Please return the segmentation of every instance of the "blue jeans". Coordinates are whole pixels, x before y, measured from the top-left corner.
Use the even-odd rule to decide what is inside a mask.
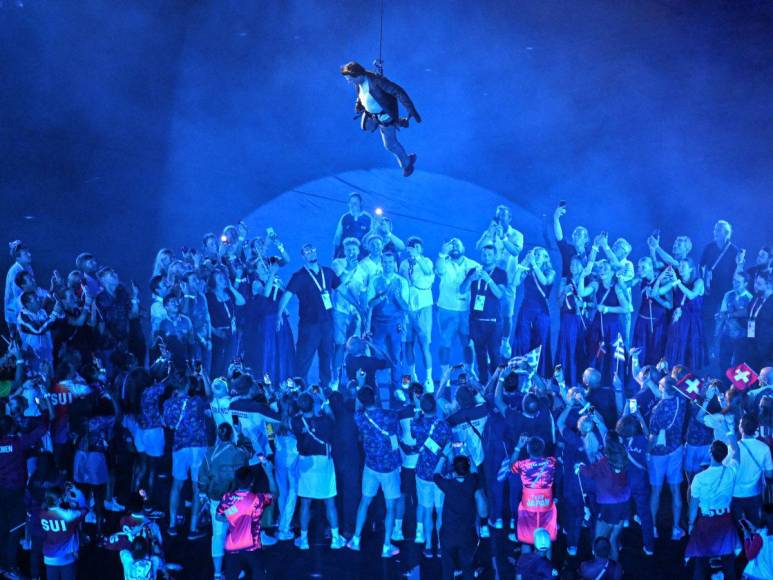
[[[380,349],[387,353],[393,364],[391,368],[391,385],[392,389],[396,388],[400,381],[400,374],[402,371],[403,362],[402,355],[402,339],[401,328],[402,318],[398,319],[372,320],[373,343]]]

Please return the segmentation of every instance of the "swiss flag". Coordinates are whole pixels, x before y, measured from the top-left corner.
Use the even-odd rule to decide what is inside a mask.
[[[703,381],[699,378],[690,373],[685,375],[677,382],[676,387],[683,395],[693,400],[698,399],[702,391]]]
[[[734,387],[738,390],[744,391],[749,388],[758,381],[758,375],[746,363],[742,363],[737,366],[726,371],[726,375]]]

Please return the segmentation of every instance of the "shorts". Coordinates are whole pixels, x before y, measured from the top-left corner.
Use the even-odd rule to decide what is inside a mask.
[[[461,335],[465,343],[469,336],[469,311],[454,311],[438,308],[437,314],[441,348],[451,348],[453,342],[453,338],[457,335]],[[468,345],[462,344],[466,347]]]
[[[670,485],[678,485],[683,481],[682,463],[684,452],[681,446],[666,455],[650,455],[648,463],[648,472],[651,486],[662,486],[664,479]]]
[[[411,342],[417,339],[425,339],[428,343],[431,341],[432,327],[432,305],[413,311],[409,311],[406,318],[406,340]]]
[[[334,462],[332,458],[322,455],[300,455],[297,462],[298,484],[297,496],[302,498],[311,499],[327,499],[334,498],[337,494]]]
[[[134,436],[134,441],[137,452],[145,454],[151,457],[163,457],[165,448],[165,437],[163,428],[160,427],[156,428],[144,429],[138,428]]]
[[[555,541],[557,534],[557,509],[553,503],[548,511],[529,511],[519,505],[517,519],[517,537],[520,542],[532,545],[534,544],[534,531],[538,528],[545,528],[549,533],[551,541]]]
[[[344,345],[351,334],[350,330],[355,323],[356,318],[354,313],[345,313],[336,309],[333,311],[334,337],[335,344]]]
[[[172,452],[172,475],[175,480],[184,481],[188,479],[189,472],[192,483],[197,483],[199,471],[204,459],[207,449],[206,447],[187,447]]]
[[[436,484],[432,481],[426,481],[417,477],[416,482],[418,505],[426,509],[430,509],[434,507],[439,513],[442,508],[444,500],[444,494]]]
[[[371,498],[375,497],[380,486],[383,492],[385,500],[394,500],[399,499],[401,495],[400,480],[400,468],[385,473],[376,471],[366,466],[363,471],[362,488],[362,495]]]
[[[609,504],[598,504],[599,511],[598,516],[599,521],[603,522],[610,525],[618,525],[630,518],[630,512],[629,501],[621,502]]]
[[[689,473],[696,473],[702,470],[704,466],[710,465],[710,445],[702,445],[698,446],[689,444],[686,443],[684,453],[684,469]]]
[[[76,450],[74,457],[73,478],[76,483],[92,485],[105,485],[108,481],[108,472],[106,455],[102,452],[93,452]]]

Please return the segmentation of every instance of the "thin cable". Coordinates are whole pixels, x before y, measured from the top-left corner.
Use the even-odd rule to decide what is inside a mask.
[[[380,23],[380,28],[379,51],[379,61],[383,64],[383,58],[382,54],[383,48],[383,33],[384,11],[384,0],[381,0]]]
[[[377,70],[380,76],[383,76],[383,34],[384,12],[384,0],[380,0],[380,24],[379,47],[379,56],[378,60],[376,64]]]

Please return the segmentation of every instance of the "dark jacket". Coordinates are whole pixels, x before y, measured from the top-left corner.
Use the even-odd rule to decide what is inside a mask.
[[[229,491],[237,470],[248,463],[250,452],[229,442],[221,443],[207,452],[199,474],[198,483],[200,491],[204,492],[210,499],[219,500]]]
[[[398,99],[409,114],[419,121],[422,119],[416,110],[410,98],[404,89],[395,83],[383,76],[379,76],[371,72],[365,72],[369,83],[369,91],[371,95],[379,104],[384,112],[390,115],[396,122],[399,118]],[[357,97],[355,107],[355,111],[358,113],[365,111],[363,104],[359,100],[358,88],[356,92]]]

